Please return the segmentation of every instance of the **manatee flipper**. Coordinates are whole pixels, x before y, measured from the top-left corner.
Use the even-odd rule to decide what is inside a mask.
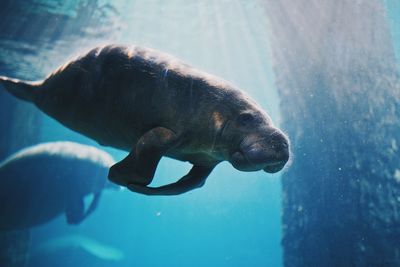
[[[94,193],[94,196],[92,201],[86,212],[85,213],[85,208],[83,196],[82,197],[76,196],[72,196],[68,197],[66,207],[66,216],[68,224],[78,224],[80,223],[92,213],[97,207],[100,199],[101,193],[102,192],[96,192],[98,193]]]
[[[194,189],[199,188],[203,186],[207,178],[214,168],[215,164],[214,166],[193,166],[189,172],[189,173],[184,176],[179,180],[177,182],[158,187],[149,187],[141,185],[135,184],[129,184],[128,187],[131,191],[142,194],[149,195],[176,195],[181,194]]]
[[[94,196],[92,201],[89,207],[85,213],[84,216],[84,218],[87,218],[90,214],[94,212],[94,211],[97,207],[101,196],[101,192],[97,192],[93,194],[95,195]]]
[[[9,78],[4,76],[0,76],[0,86],[4,86],[5,89],[10,93],[16,97],[22,100],[29,102],[33,102],[37,91],[37,88],[40,84],[40,82],[28,82],[16,79]]]
[[[85,217],[83,197],[73,196],[69,196],[67,199],[66,208],[65,212],[68,224],[78,224],[82,222]]]
[[[150,184],[154,176],[158,164],[163,155],[172,147],[175,145],[177,138],[174,132],[164,127],[157,127],[144,134],[139,140],[134,149],[130,152],[128,156],[121,161],[117,163],[110,168],[108,177],[113,182],[120,185],[125,186],[132,183],[146,185]]]

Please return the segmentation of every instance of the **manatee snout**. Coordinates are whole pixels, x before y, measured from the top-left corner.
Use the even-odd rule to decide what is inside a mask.
[[[274,173],[280,171],[285,165],[289,159],[289,142],[287,137],[283,133],[277,130],[267,136],[252,135],[246,136],[240,144],[239,149],[232,154],[230,162],[237,169],[243,171],[254,171],[263,170],[269,173]]]

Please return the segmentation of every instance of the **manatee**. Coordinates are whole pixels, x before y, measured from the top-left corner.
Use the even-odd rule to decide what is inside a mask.
[[[202,186],[209,175],[217,164],[223,161],[228,161],[239,171],[257,171],[262,170],[272,173],[282,170],[289,158],[289,140],[281,130],[274,126],[270,118],[262,108],[245,93],[226,81],[196,69],[167,54],[147,48],[134,46],[130,47],[111,45],[97,48],[64,65],[42,81],[30,82],[0,76],[0,84],[12,94],[19,98],[33,103],[43,111],[67,127],[95,140],[100,144],[128,151],[128,156],[111,167],[108,176],[110,180],[135,192],[150,195],[171,195],[180,194]],[[148,187],[153,179],[157,165],[163,156],[189,162],[194,165],[189,172],[176,182],[158,187]]]
[[[105,152],[96,148],[71,142],[54,142],[41,144],[21,150],[8,158],[0,164],[0,231],[27,229],[47,222],[65,212],[68,224],[78,224],[96,209],[103,189],[107,187],[115,187],[107,179],[108,168],[115,163],[111,156]],[[85,211],[84,196],[93,195],[92,203]]]

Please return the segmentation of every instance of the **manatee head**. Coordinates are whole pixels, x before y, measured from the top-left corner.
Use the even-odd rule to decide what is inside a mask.
[[[288,161],[289,157],[289,140],[282,131],[275,127],[267,114],[260,109],[255,107],[251,107],[231,114],[230,119],[226,121],[221,135],[222,139],[226,142],[228,149],[225,153],[225,158],[237,169],[241,171],[256,171],[263,170],[269,173],[274,173],[280,171]]]

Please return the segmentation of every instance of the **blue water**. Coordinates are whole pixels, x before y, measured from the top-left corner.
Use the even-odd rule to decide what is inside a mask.
[[[49,253],[45,256],[32,255],[29,266],[119,266],[282,266],[281,231],[281,192],[279,175],[269,175],[263,172],[243,173],[236,170],[229,164],[225,163],[218,166],[202,188],[180,196],[168,197],[148,197],[132,193],[126,190],[122,192],[106,192],[96,212],[79,226],[67,226],[64,216],[32,230],[31,251],[54,238],[77,235],[84,236],[123,252],[123,258],[116,260],[103,260],[78,248],[71,247]],[[142,1],[138,3],[131,1],[114,1],[120,27],[112,36],[103,36],[82,45],[77,41],[69,44],[67,39],[59,46],[59,40],[50,56],[46,55],[46,62],[40,62],[41,55],[30,60],[40,66],[33,73],[27,68],[18,69],[19,74],[41,78],[54,68],[73,56],[85,51],[86,47],[112,42],[143,45],[173,54],[190,64],[231,81],[253,96],[271,116],[275,122],[279,124],[278,100],[274,86],[264,25],[266,21],[260,4],[243,1],[205,1],[193,2],[173,0],[165,4],[160,1]],[[43,115],[39,142],[67,140],[98,146],[95,142],[67,129],[49,117]],[[163,158],[157,170],[155,185],[170,182],[179,178],[189,170],[189,164]],[[46,7],[52,12],[73,16],[77,16],[71,9],[76,8],[76,0],[68,6],[50,4]],[[118,161],[125,156],[127,152],[102,147]],[[62,52],[57,54],[56,47],[62,47]]]

